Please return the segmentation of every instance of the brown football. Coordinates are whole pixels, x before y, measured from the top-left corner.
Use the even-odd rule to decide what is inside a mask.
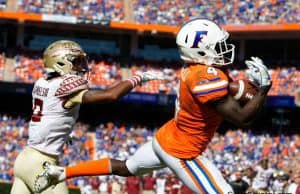
[[[242,104],[245,104],[250,100],[256,95],[258,91],[258,87],[255,84],[248,80],[243,80],[237,80],[229,83],[229,93],[237,100]]]

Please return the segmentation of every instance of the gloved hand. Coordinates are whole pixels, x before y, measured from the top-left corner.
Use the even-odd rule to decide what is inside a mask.
[[[151,71],[141,72],[137,72],[136,75],[135,75],[128,79],[126,80],[129,81],[131,83],[132,87],[132,88],[136,87],[136,86],[149,81],[154,80],[163,80],[165,79],[162,72],[157,72],[153,71],[149,70]]]
[[[250,81],[251,81],[257,84],[261,88],[270,86],[271,84],[271,78],[268,71],[267,67],[266,67],[261,59],[257,57],[251,57],[251,60],[246,60],[245,62],[246,66],[247,64],[248,70],[246,70],[246,73]]]
[[[165,79],[162,72],[157,72],[150,70],[151,71],[146,71],[141,73],[137,73],[137,75],[141,76],[141,80],[143,83],[146,82],[153,80],[163,80]]]
[[[76,138],[72,133],[68,135],[70,136],[67,137],[66,143],[68,147],[69,146],[73,145],[73,143],[76,139]]]

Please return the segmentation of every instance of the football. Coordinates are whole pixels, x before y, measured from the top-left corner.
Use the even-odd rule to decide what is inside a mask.
[[[237,80],[229,83],[229,92],[235,99],[239,101],[242,105],[247,103],[250,100],[256,95],[258,91],[258,87],[255,84],[248,80],[244,80],[244,79],[242,80]]]

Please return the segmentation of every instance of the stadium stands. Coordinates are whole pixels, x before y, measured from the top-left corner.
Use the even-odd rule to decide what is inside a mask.
[[[83,48],[87,53],[99,53],[106,54],[112,56],[119,55],[121,50],[117,47],[116,42],[112,41],[104,40],[95,40],[80,38],[71,38],[71,40],[78,42]],[[35,35],[29,42],[29,43],[28,47],[33,50],[37,50],[37,51],[45,49],[50,43],[54,41],[66,39],[67,38],[63,36]]]
[[[131,74],[151,69],[158,72],[163,72],[168,79],[167,81],[162,81],[158,80],[150,82],[137,88],[133,91],[145,93],[154,93],[176,94],[177,83],[177,79],[180,69],[173,69],[165,67],[160,67],[154,66],[145,61],[144,65],[135,66],[135,65],[130,67]],[[97,61],[92,60],[90,64],[90,69],[91,71],[89,76],[92,87],[105,88],[117,82],[126,78],[122,77],[120,65],[119,63],[111,59],[105,60],[102,59]],[[273,82],[271,90],[269,94],[275,96],[280,95],[285,96],[283,95],[293,96],[300,88],[300,71],[293,67],[283,67],[281,68],[276,68],[271,70],[271,75]],[[43,75],[43,66],[42,59],[37,57],[31,57],[20,55],[15,56],[15,65],[16,81],[19,82],[32,83],[37,79]],[[230,70],[230,75],[234,80],[247,78],[243,70]],[[1,60],[0,61],[0,73],[1,71]]]
[[[24,56],[20,55],[16,55],[18,56],[15,56],[15,63],[14,63],[16,75],[16,81],[18,82],[31,83],[43,76],[43,63],[42,58],[31,58]]]
[[[118,63],[115,62],[109,63],[107,61],[101,60],[96,62],[93,60],[90,64],[91,71],[89,76],[92,84],[92,86],[97,87],[104,88],[111,85],[117,81],[120,81],[122,77],[121,76],[121,71]]]
[[[238,24],[263,23],[298,22],[300,18],[297,13],[299,13],[299,4],[297,0],[288,1],[283,0],[251,1],[236,1],[238,0],[230,1],[225,0],[219,1],[195,1],[191,0],[185,1],[181,0],[173,1],[141,1],[137,0],[135,3],[135,21],[141,23],[153,23],[173,25],[179,25],[184,21],[192,17],[199,16],[213,20],[220,24]],[[298,5],[294,7],[295,3]]]
[[[299,150],[300,152],[300,139],[299,135],[279,136],[272,136],[269,134],[255,135],[250,132],[245,132],[241,130],[228,130],[225,135],[216,134],[204,155],[217,164],[217,166],[225,172],[229,180],[235,180],[234,173],[239,169],[246,169],[250,168],[254,169],[259,165],[259,161],[265,158],[269,158],[269,166],[272,170],[274,175],[282,174],[289,175],[290,182],[293,178],[291,173],[300,159]],[[93,132],[86,133],[90,125],[81,123],[77,123],[72,134],[73,138],[73,144],[65,147],[65,153],[61,159],[61,165],[72,165],[81,161],[108,156],[120,159],[126,159],[141,145],[152,138],[155,130],[144,126],[135,126],[125,125],[117,126],[115,123],[109,122],[107,123],[98,125]],[[0,180],[11,181],[13,176],[12,167],[16,156],[23,148],[26,144],[26,139],[28,136],[28,122],[21,118],[14,118],[4,115],[0,115],[0,135],[2,143],[0,145]],[[124,185],[126,178],[109,177],[89,178],[79,178],[73,179],[68,182],[70,186],[79,186],[82,188],[90,187],[95,184],[99,187],[97,190],[101,188],[101,183],[106,182],[105,187],[111,186],[113,182],[118,181]],[[155,172],[154,176],[158,176],[163,172],[167,174],[166,178],[171,177],[171,172],[167,170]],[[270,184],[269,188],[272,192],[274,178],[269,180]],[[96,140],[90,141],[94,138]]]
[[[144,45],[144,48],[142,49],[138,49],[137,52],[136,56],[137,58],[141,58],[147,60],[151,60],[160,61],[167,60],[176,61],[180,60],[180,57],[176,48],[162,49],[157,45]]]
[[[280,67],[282,68],[271,69],[271,78],[273,82],[272,88],[271,89],[269,93],[269,95],[274,96],[295,95],[295,92],[299,91],[300,87],[300,78],[299,80],[300,71],[298,70],[294,67]],[[246,77],[244,71],[242,71],[233,70],[230,74],[232,78],[236,80],[241,79],[245,79]]]
[[[190,0],[175,0],[162,1],[140,0],[135,0],[133,1],[123,1],[128,3],[132,3],[134,20],[136,23],[149,24],[155,24],[178,25],[192,17],[199,16],[213,20],[220,24],[241,24],[264,23],[296,23],[300,21],[299,12],[299,0],[278,0],[240,1],[236,0],[232,1],[225,0],[219,1],[206,1],[202,0],[198,1]],[[55,1],[54,0],[48,1],[21,0],[19,3],[19,11],[34,13],[57,14],[72,16],[79,18],[91,20],[96,20],[107,19],[117,21],[124,21],[124,12],[122,2],[121,0],[105,1],[90,0],[78,1],[69,1],[65,0]]]
[[[93,0],[75,1],[61,0],[57,1],[53,0],[47,1],[25,0],[21,0],[19,3],[19,11],[33,13],[56,14],[60,15],[75,16],[82,19],[97,20],[106,19],[120,21],[118,20],[123,20],[124,15],[123,10],[122,1],[120,0],[101,1]]]
[[[0,10],[2,10],[6,9],[6,0],[0,0]]]

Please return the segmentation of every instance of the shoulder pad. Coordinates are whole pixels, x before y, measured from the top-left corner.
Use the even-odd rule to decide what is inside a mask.
[[[60,85],[55,94],[55,96],[60,97],[65,97],[83,90],[88,89],[88,81],[79,76],[73,75],[67,75],[63,77],[63,80]]]

